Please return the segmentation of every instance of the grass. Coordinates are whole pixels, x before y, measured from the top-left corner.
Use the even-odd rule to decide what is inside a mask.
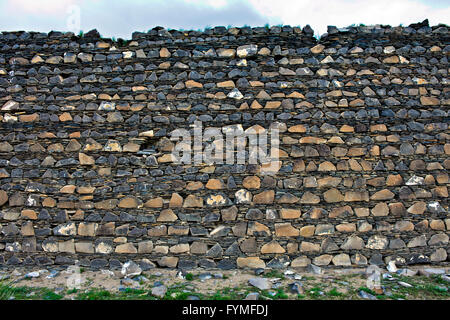
[[[80,293],[77,295],[77,299],[80,300],[108,300],[111,298],[111,294],[109,291],[97,289],[93,289],[87,292]]]
[[[218,290],[210,297],[209,301],[210,300],[238,300],[242,299],[243,294],[233,288],[226,288]]]
[[[344,295],[343,293],[338,292],[336,288],[334,288],[330,290],[327,294],[328,296],[335,297],[340,297]]]
[[[0,283],[0,300],[59,300],[64,297],[47,288],[35,288],[23,286],[15,286],[10,283]]]
[[[279,279],[283,280],[285,279],[284,274],[277,270],[272,270],[268,272],[264,274],[263,273],[263,277],[268,278],[281,278]]]
[[[279,300],[280,299],[287,299],[289,298],[282,288],[278,288],[275,292],[271,291],[268,291],[264,290],[260,292],[261,295],[268,298],[273,299]]]
[[[320,293],[322,293],[323,292],[321,288],[319,287],[314,287],[305,291],[306,293],[310,298],[319,299],[324,295]]]
[[[448,286],[448,283],[443,280],[441,276],[437,275],[429,277],[423,276],[406,277],[404,276],[392,275],[397,281],[382,281],[382,284],[397,294],[402,296],[405,298],[419,299],[423,298],[434,299],[450,299],[450,294]],[[413,286],[411,287],[405,287],[398,284],[398,281],[403,281],[404,282]]]
[[[194,275],[192,273],[188,273],[185,275],[185,279],[189,281],[192,281],[194,279]]]

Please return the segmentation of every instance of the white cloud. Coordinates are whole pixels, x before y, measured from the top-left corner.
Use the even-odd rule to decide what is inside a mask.
[[[59,1],[51,0],[6,0],[5,5],[5,10],[9,10],[10,12],[26,14],[45,15],[45,14],[54,15],[60,15],[66,12],[67,8],[73,5],[81,5],[85,0],[57,0]]]
[[[345,27],[351,24],[357,24],[362,23],[367,25],[382,24],[397,26],[401,24],[406,25],[422,21],[428,17],[431,25],[435,25],[441,23],[449,24],[450,10],[450,5],[446,8],[434,8],[429,5],[413,0],[336,0],[334,1],[326,0],[248,0],[259,13],[269,17],[269,24],[288,24],[292,26],[301,25],[302,27],[309,23],[316,33],[322,34],[325,33],[328,25],[334,25],[338,27]]]
[[[392,26],[407,25],[429,19],[431,25],[442,23],[450,24],[450,0],[297,0],[126,0],[0,0],[0,18],[2,22],[2,30],[48,31],[53,30],[67,31],[71,15],[68,9],[75,4],[81,11],[80,29],[86,31],[96,27],[105,36],[129,38],[133,31],[145,31],[159,24],[167,28],[202,29],[207,26],[243,26],[244,24],[252,26],[263,26],[266,22],[271,25],[284,24],[303,27],[309,23],[317,35],[325,33],[328,25],[334,25],[338,27],[345,27],[351,24],[388,24]]]
[[[218,9],[223,7],[227,5],[229,1],[225,0],[185,0],[183,1],[189,4],[200,5],[214,7],[212,8]]]

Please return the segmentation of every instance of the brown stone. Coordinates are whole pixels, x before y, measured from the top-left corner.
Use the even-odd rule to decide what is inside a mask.
[[[4,205],[8,200],[8,196],[6,192],[7,191],[1,190],[0,191],[0,206]]]
[[[327,178],[322,178],[317,180],[318,186],[319,188],[330,187],[335,187],[339,185],[341,183],[342,179],[343,178],[335,177],[325,177]]]
[[[70,114],[71,113],[66,112],[62,113],[59,117],[59,120],[62,122],[71,121],[73,120]]]
[[[318,168],[318,171],[336,171],[336,168],[334,164],[328,161],[325,161],[320,164]]]
[[[253,237],[250,238],[242,239],[239,244],[240,250],[245,253],[255,253],[257,250],[257,243],[255,238]]]
[[[445,229],[445,225],[444,221],[438,219],[434,219],[432,220],[431,220],[429,225],[431,229],[435,230],[439,230],[444,231]]]
[[[67,185],[63,187],[58,191],[62,193],[73,194],[75,192],[76,186],[74,185]]]
[[[75,245],[75,252],[80,253],[85,253],[92,254],[96,251],[94,251],[94,247],[92,243],[87,241],[83,241],[79,242],[76,242]]]
[[[293,268],[302,268],[307,267],[310,263],[311,265],[311,260],[306,256],[302,256],[298,257],[293,260],[292,259],[291,266]]]
[[[231,80],[226,80],[228,81],[224,81],[217,83],[217,87],[220,88],[234,88],[235,86],[234,82]]]
[[[414,224],[409,221],[402,220],[404,221],[399,221],[395,223],[394,229],[402,232],[407,231],[413,231],[414,229]]]
[[[305,133],[306,131],[306,127],[303,125],[294,125],[296,126],[292,126],[288,128],[288,131],[292,133]]]
[[[142,207],[142,202],[141,200],[137,198],[132,196],[129,196],[122,199],[121,199],[118,205],[119,208],[135,208]]]
[[[294,209],[282,208],[280,211],[280,215],[282,219],[296,219],[300,217],[301,216],[301,212],[300,209]]]
[[[353,212],[352,207],[348,206],[344,206],[342,207],[333,208],[329,214],[329,218],[334,218],[342,216],[353,215]]]
[[[302,241],[300,245],[300,252],[319,252],[320,250],[320,245],[318,244],[305,241]]]
[[[33,220],[36,220],[37,218],[37,214],[34,210],[26,209],[21,211],[21,218]]]
[[[167,227],[164,225],[160,225],[148,229],[148,236],[153,237],[158,237],[167,235]]]
[[[340,254],[339,254],[333,257],[332,261],[334,265],[339,266],[349,266],[351,265],[351,261],[349,255],[344,253]]]
[[[149,199],[149,200],[145,202],[144,206],[150,208],[161,208],[163,205],[163,199],[160,197],[156,197],[158,198]]]
[[[290,223],[279,223],[275,224],[275,233],[277,237],[294,237],[299,236],[300,233],[298,229],[294,228]]]
[[[177,266],[179,258],[178,257],[162,256],[158,261],[158,265],[162,267],[174,268]]]
[[[267,101],[264,108],[267,109],[275,109],[280,107],[281,103],[281,101]]]
[[[343,125],[342,125],[339,131],[345,133],[350,133],[354,132],[354,128],[351,126],[345,124]]]
[[[59,252],[70,253],[75,253],[75,246],[74,239],[70,239],[72,240],[63,241],[58,243],[58,250]]]
[[[191,208],[195,207],[202,208],[203,206],[203,198],[195,196],[196,195],[188,195],[185,200],[183,206],[183,208]]]
[[[221,212],[221,216],[223,221],[232,221],[236,220],[237,214],[238,214],[238,210],[236,206],[231,206],[233,207],[222,209]]]
[[[159,52],[160,57],[163,58],[168,58],[172,55],[171,54],[167,48],[161,48]]]
[[[265,225],[261,223],[255,221],[251,221],[253,222],[250,222],[247,230],[247,234],[250,235],[263,235],[270,236],[271,232],[269,228]],[[233,226],[233,231],[235,235],[239,236],[238,233],[240,232],[237,232],[239,228],[238,229],[236,225],[234,228]],[[240,224],[237,226],[245,226]],[[244,229],[244,233],[245,235],[245,231]]]
[[[287,250],[288,255],[289,254],[293,254],[298,252],[298,243],[290,242],[288,242],[286,246]]]
[[[200,83],[193,80],[189,80],[185,82],[186,89],[187,88],[203,88],[203,85]]]
[[[274,190],[267,190],[253,196],[253,202],[256,204],[272,204],[274,200],[275,193]]]
[[[263,260],[262,260],[258,257],[238,257],[236,263],[237,261],[237,266],[240,268],[247,268],[254,269],[261,268],[265,268],[266,266]]]
[[[25,222],[22,224],[21,231],[22,236],[33,236],[35,235],[33,225],[34,224],[30,221],[26,222]]]
[[[80,186],[76,188],[77,192],[77,193],[82,194],[92,194],[95,190],[96,189],[95,187],[87,186]]]
[[[344,201],[346,202],[350,202],[369,201],[369,195],[367,191],[347,191],[345,194]]]
[[[243,181],[243,187],[247,189],[259,189],[261,184],[259,177],[255,176],[247,176],[249,177],[245,177]]]
[[[426,203],[421,201],[415,203],[408,208],[407,212],[413,214],[423,214],[426,210]]]
[[[284,253],[287,251],[276,241],[271,241],[271,242],[264,244],[261,249],[261,253],[264,254],[279,254]]]
[[[115,253],[124,254],[133,254],[137,253],[137,249],[135,247],[132,243],[127,243],[119,245],[115,248]]]
[[[169,202],[169,208],[171,208],[182,207],[183,203],[183,197],[181,196],[177,193],[173,193],[171,198]],[[161,205],[162,207],[162,204]]]
[[[157,219],[158,222],[172,222],[178,219],[178,216],[170,209],[165,209],[164,211],[163,209]]]
[[[205,187],[208,189],[213,190],[219,190],[224,188],[224,184],[222,180],[218,179],[210,179],[206,185]]]
[[[142,241],[138,243],[138,253],[151,253],[153,250],[153,243],[154,242],[146,240],[148,241]]]
[[[355,232],[356,230],[356,225],[353,223],[344,223],[336,225],[336,230],[339,232]]]
[[[19,121],[22,122],[31,122],[38,121],[39,119],[39,115],[36,113],[32,113],[34,114],[26,115],[20,115],[19,117]]]
[[[383,189],[383,190],[377,192],[373,194],[370,198],[372,200],[390,200],[394,198],[395,196],[395,194],[391,192],[391,191],[387,189]]]
[[[388,57],[384,59],[383,58],[383,63],[390,64],[395,64],[400,62],[400,60],[398,56],[392,56]]]
[[[324,254],[319,256],[318,256],[313,259],[313,264],[317,265],[318,266],[326,266],[330,264],[333,258],[333,255],[328,254]]]
[[[95,164],[95,160],[94,158],[83,153],[79,153],[78,155],[79,157],[79,161],[81,165],[93,165]]]
[[[396,203],[389,203],[389,209],[391,213],[391,215],[396,216],[401,216],[405,214],[406,212],[406,210],[403,204],[404,203],[398,202],[394,202]]]
[[[301,228],[300,229],[300,236],[305,237],[312,237],[314,234],[315,230],[315,226],[313,225],[307,225],[309,226],[304,226]]]
[[[398,175],[389,175],[386,180],[386,185],[389,186],[398,186],[403,184],[403,177],[402,179],[401,175],[397,174]]]
[[[262,109],[263,107],[257,100],[253,100],[253,101],[250,106],[251,109]]]
[[[422,96],[420,99],[421,104],[425,106],[430,106],[439,105],[440,103],[439,99],[435,97],[432,97]]]
[[[320,197],[310,192],[305,192],[300,200],[301,203],[306,204],[316,204],[320,203]]]
[[[325,48],[325,46],[321,44],[319,44],[315,46],[310,49],[313,54],[317,54],[322,52]]]
[[[364,217],[369,216],[370,210],[369,212],[369,208],[354,208],[356,216],[360,217]]]
[[[324,200],[328,203],[333,203],[340,202],[344,200],[344,197],[338,189],[334,188],[328,190],[322,195],[324,196]]]
[[[190,249],[189,244],[185,243],[181,243],[183,244],[178,244],[170,247],[169,250],[172,253],[177,254],[184,253],[188,253]]]
[[[127,143],[123,146],[123,152],[138,152],[140,148],[140,145],[135,143],[129,143],[131,142]]]
[[[187,235],[189,232],[189,227],[187,226],[169,226],[168,231],[168,235]]]
[[[96,209],[109,210],[113,209],[117,206],[118,202],[118,200],[116,199],[109,199],[105,200],[98,202],[95,203],[95,207]]]
[[[373,216],[387,216],[389,213],[389,208],[387,204],[385,203],[378,203],[375,207],[371,209],[371,212]]]
[[[199,181],[194,181],[196,182],[189,182],[186,186],[186,190],[193,191],[198,190],[203,188],[203,183]]]
[[[96,223],[89,223],[81,222],[78,226],[78,235],[92,237],[96,235],[96,231],[98,227],[98,224]]]
[[[201,255],[206,253],[208,249],[208,247],[206,243],[202,241],[195,241],[191,244],[190,249],[190,253],[193,254]]]

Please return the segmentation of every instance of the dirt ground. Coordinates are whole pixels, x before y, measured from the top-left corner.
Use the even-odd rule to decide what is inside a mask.
[[[450,299],[450,285],[447,281],[450,268],[435,268],[428,266],[408,267],[408,273],[390,272],[381,268],[382,289],[373,291],[368,281],[367,269],[322,269],[320,274],[293,269],[281,270],[245,270],[212,270],[196,269],[180,274],[180,270],[152,269],[135,276],[126,277],[119,271],[102,270],[98,271],[71,268],[59,271],[41,269],[27,270],[18,268],[12,271],[0,270],[0,282],[14,288],[22,288],[9,294],[2,294],[0,288],[0,299],[24,299],[41,296],[25,288],[31,288],[36,291],[45,288],[46,292],[55,293],[61,299],[95,299],[108,298],[127,299],[154,298],[152,288],[164,286],[168,291],[162,299],[188,299],[198,297],[202,299],[228,299],[239,300],[248,297],[248,293],[258,293],[258,299],[370,299],[375,300],[387,298],[410,299]],[[255,278],[270,284],[269,288],[257,288],[248,281]],[[296,289],[291,286],[296,283],[298,284]]]

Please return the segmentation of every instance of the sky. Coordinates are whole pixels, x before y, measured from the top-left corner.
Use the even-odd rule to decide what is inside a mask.
[[[314,29],[315,35],[319,36],[326,32],[328,24],[343,28],[355,23],[368,25],[381,24],[395,26],[401,25],[406,26],[412,23],[420,22],[428,18],[431,26],[441,23],[450,25],[450,0],[125,0],[0,0],[0,31],[17,31],[21,30],[46,32],[55,31],[71,31],[77,34],[81,31],[86,32],[92,29],[97,29],[103,37],[130,39],[133,31],[145,32],[156,26],[162,26],[167,29],[202,30],[207,27],[222,26],[241,26],[287,25],[303,27],[308,24]]]

